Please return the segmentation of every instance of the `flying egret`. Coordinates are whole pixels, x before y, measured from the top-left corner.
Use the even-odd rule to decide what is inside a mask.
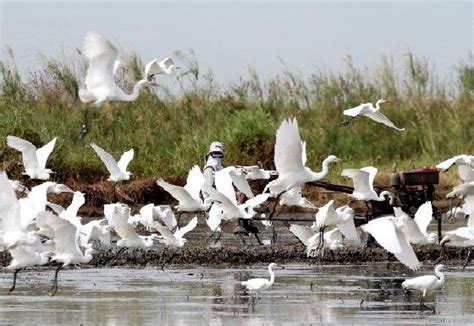
[[[378,196],[374,189],[373,183],[378,170],[377,168],[371,166],[367,166],[360,169],[346,169],[342,170],[341,175],[342,176],[351,178],[353,180],[354,190],[350,196],[356,200],[363,201],[366,203],[367,211],[367,219],[368,221],[369,210],[368,201],[386,201],[385,196],[390,195],[390,191],[382,191]]]
[[[358,240],[358,236],[355,225],[354,220],[355,212],[348,206],[343,206],[335,209],[334,204],[334,200],[330,200],[328,203],[319,209],[315,216],[315,223],[312,228],[315,232],[320,231],[320,241],[319,250],[323,247],[324,243],[323,236],[324,229],[330,226],[334,226],[338,228],[343,235],[347,238],[351,240]]]
[[[155,59],[149,62],[145,67],[145,75],[147,80],[152,81],[155,76],[160,74],[164,74],[168,75],[174,73],[180,67],[176,67],[172,58],[168,57],[160,61],[157,59]]]
[[[300,187],[294,187],[286,192],[280,196],[280,199],[279,204],[283,206],[298,207],[308,208],[315,209],[317,208],[313,203],[306,198],[302,196],[302,191]]]
[[[375,108],[372,103],[365,103],[353,108],[342,111],[344,115],[354,118],[358,116],[365,116],[379,123],[381,123],[387,126],[395,129],[401,131],[406,130],[403,128],[399,128],[394,125],[387,117],[380,112],[380,104],[381,104],[387,101],[381,99],[376,102]],[[347,125],[347,122],[343,123]]]
[[[255,278],[244,281],[241,282],[241,285],[246,287],[247,290],[255,293],[255,296],[253,296],[252,305],[254,302],[256,296],[258,299],[259,293],[271,287],[273,284],[275,280],[275,275],[273,271],[274,266],[275,267],[280,267],[275,263],[270,263],[268,267],[268,270],[270,275],[270,279],[259,278]]]
[[[28,141],[14,136],[7,136],[7,144],[8,146],[21,152],[22,156],[23,163],[25,170],[24,175],[28,175],[31,179],[35,179],[46,180],[50,178],[50,174],[54,173],[51,169],[47,169],[46,166],[47,160],[54,148],[56,143],[57,137],[56,137],[48,143],[42,147],[38,148]]]
[[[114,182],[114,197],[116,197],[115,194],[117,182],[129,180],[132,173],[126,170],[128,166],[134,155],[134,151],[135,150],[131,149],[123,153],[119,161],[116,162],[112,155],[107,152],[98,146],[92,142],[91,146],[95,151],[106,167],[110,175],[108,180]]]
[[[295,187],[302,187],[308,182],[314,182],[322,179],[327,175],[329,164],[340,161],[337,157],[333,155],[328,156],[322,163],[322,171],[318,173],[313,172],[311,169],[305,166],[307,160],[306,155],[306,146],[300,137],[298,123],[296,118],[283,121],[277,131],[274,157],[276,169],[278,173],[278,178],[270,182],[264,191],[268,190],[272,197],[276,197],[277,200],[269,217],[270,220],[273,215],[280,196],[284,193]]]
[[[111,237],[110,232],[110,227],[107,219],[102,219],[98,220],[94,220],[82,226],[81,231],[80,238],[80,242],[81,246],[86,247],[91,240],[99,241],[101,245],[110,246]]]
[[[457,155],[440,163],[435,166],[441,170],[446,171],[454,165],[458,165],[458,171],[460,178],[463,182],[467,182],[474,181],[474,156],[472,155],[460,154],[462,155]]]
[[[252,165],[254,166],[238,166],[238,168],[242,170],[242,171],[245,175],[246,179],[251,180],[265,180],[270,179],[272,175],[277,175],[279,174],[275,171],[262,169],[261,167],[257,165]]]
[[[307,248],[306,252],[308,257],[314,257],[323,247],[320,246],[321,240],[320,238],[321,234],[319,231],[315,232],[311,227],[295,224],[291,224],[289,229]],[[336,228],[329,231],[323,233],[323,239],[324,247],[328,247],[331,251],[342,247],[343,237],[342,233]]]
[[[474,196],[474,181],[469,181],[471,182],[466,182],[457,186],[452,189],[452,191],[447,194],[446,198],[451,198],[451,208],[452,206],[452,199],[457,197],[461,199],[457,205],[456,204],[455,210],[458,209],[461,204],[461,202],[467,198],[467,197]]]
[[[187,225],[181,228],[177,228],[172,234],[172,230],[158,222],[153,225],[157,231],[162,235],[163,239],[158,240],[167,246],[178,247],[183,247],[187,241],[184,237],[187,233],[193,230],[197,225],[197,218],[195,215],[194,218],[190,220]]]
[[[83,47],[83,52],[89,64],[85,81],[85,88],[79,89],[79,98],[85,104],[93,102],[94,106],[100,106],[107,102],[114,101],[133,101],[137,99],[142,88],[148,85],[154,85],[152,81],[157,72],[153,73],[157,68],[153,67],[160,64],[154,63],[156,59],[147,64],[148,70],[145,72],[146,76],[135,84],[131,94],[126,94],[117,84],[115,78],[115,73],[119,65],[117,64],[118,50],[114,45],[102,36],[95,32],[88,32],[85,37]],[[84,136],[87,132],[87,107],[84,112],[84,120],[79,135]],[[168,63],[171,58],[167,58],[162,63]],[[166,64],[169,68],[170,64]]]
[[[474,227],[463,227],[447,232],[446,231],[445,235],[440,242],[441,250],[440,256],[438,260],[439,262],[445,258],[445,245],[449,242],[457,242],[463,245],[466,245],[470,247],[474,246]],[[471,247],[468,252],[467,256],[463,265],[463,269],[466,267],[470,260],[471,252]]]
[[[48,225],[54,232],[53,240],[54,244],[54,254],[51,259],[52,260],[61,263],[56,270],[52,288],[49,295],[54,296],[58,289],[58,275],[61,269],[69,265],[74,264],[88,263],[92,260],[95,250],[87,246],[84,252],[80,245],[79,241],[81,228],[80,227],[80,221],[77,225],[67,219],[48,212],[44,212],[44,223]]]
[[[157,180],[157,184],[170,194],[174,198],[180,203],[176,206],[176,210],[181,214],[183,212],[190,212],[207,211],[209,208],[211,203],[207,200],[202,200],[200,196],[201,189],[205,182],[204,176],[199,167],[196,164],[189,172],[187,178],[187,182],[184,187],[173,185],[161,179]]]
[[[409,216],[398,207],[394,207],[395,216],[398,220],[405,235],[408,241],[412,244],[435,244],[438,240],[438,235],[435,233],[427,233],[427,229],[432,220],[433,212],[431,202],[426,202],[420,206],[415,214],[414,220]]]
[[[394,216],[385,216],[370,221],[366,224],[361,226],[362,230],[367,233],[370,233],[381,246],[392,254],[403,264],[413,270],[419,269],[420,263],[412,247],[406,238],[405,234],[403,233],[402,226]]]
[[[402,284],[403,289],[411,289],[418,290],[422,292],[422,296],[420,302],[420,308],[423,306],[424,300],[428,290],[433,290],[440,289],[444,286],[445,277],[444,273],[445,267],[444,265],[437,265],[434,271],[434,275],[426,275],[413,278],[405,280]]]

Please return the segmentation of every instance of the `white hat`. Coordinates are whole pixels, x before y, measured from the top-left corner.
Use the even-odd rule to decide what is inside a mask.
[[[209,148],[209,150],[208,154],[214,152],[219,152],[224,153],[224,148],[222,144],[223,143],[217,142],[212,142]]]

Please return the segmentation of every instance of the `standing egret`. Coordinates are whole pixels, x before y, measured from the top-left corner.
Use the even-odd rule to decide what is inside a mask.
[[[270,279],[259,278],[255,278],[244,281],[241,282],[241,285],[246,287],[246,289],[250,291],[255,293],[255,296],[253,296],[252,303],[253,304],[256,296],[258,299],[259,293],[271,287],[273,284],[275,280],[275,275],[273,271],[273,268],[279,266],[275,263],[270,263],[268,267],[268,270],[270,275]]]
[[[131,94],[126,94],[117,84],[115,80],[115,72],[118,66],[117,62],[118,52],[117,48],[110,42],[102,36],[95,32],[88,32],[85,37],[83,47],[83,52],[89,64],[85,81],[85,88],[79,89],[79,99],[85,104],[93,102],[94,106],[100,106],[107,102],[114,101],[133,101],[137,99],[142,88],[148,85],[153,85],[152,80],[154,75],[159,72],[152,72],[156,70],[155,65],[160,66],[156,59],[147,64],[147,68],[146,77],[137,82],[134,86]],[[84,112],[84,120],[80,132],[82,138],[87,132],[87,107]],[[169,58],[162,61],[170,70]],[[168,73],[166,69],[162,72]]]
[[[436,266],[434,273],[436,275],[427,275],[421,276],[405,280],[402,284],[403,289],[413,289],[418,290],[422,292],[422,296],[420,302],[420,308],[422,308],[424,301],[426,295],[428,290],[434,290],[442,288],[444,284],[445,278],[444,272],[445,266],[440,264]]]
[[[391,253],[403,264],[413,270],[417,270],[421,265],[412,247],[406,238],[406,237],[398,220],[393,216],[385,216],[370,221],[366,224],[361,226],[361,229],[365,232],[371,234],[382,247]]]
[[[16,149],[22,153],[22,157],[23,163],[25,170],[24,175],[28,175],[31,179],[35,179],[46,180],[50,178],[50,174],[54,172],[50,169],[46,169],[46,163],[53,149],[54,149],[57,137],[52,140],[41,148],[36,148],[33,144],[26,140],[13,136],[7,136],[7,145],[12,148]]]
[[[340,161],[337,157],[333,155],[328,156],[322,163],[322,171],[317,173],[313,172],[310,168],[306,167],[306,145],[301,139],[297,120],[296,118],[283,121],[277,131],[274,157],[276,169],[278,173],[278,178],[268,184],[264,192],[268,190],[272,197],[276,197],[277,200],[269,217],[270,220],[273,215],[280,196],[294,187],[303,187],[306,183],[321,180],[328,174],[328,168],[330,164]]]
[[[381,123],[387,126],[395,129],[401,131],[406,130],[403,128],[399,128],[394,125],[387,117],[380,112],[380,104],[381,104],[387,101],[381,99],[376,102],[375,108],[372,103],[365,103],[353,108],[342,111],[344,115],[354,118],[358,116],[365,116],[379,123]],[[347,122],[343,123],[347,125]]]

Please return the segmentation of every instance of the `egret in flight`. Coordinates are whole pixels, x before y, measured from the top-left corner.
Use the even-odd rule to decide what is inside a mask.
[[[353,108],[342,111],[344,115],[354,118],[358,116],[365,116],[379,123],[381,123],[387,126],[395,129],[401,131],[406,130],[403,128],[399,128],[394,125],[385,115],[380,112],[380,104],[381,104],[387,101],[381,99],[376,102],[375,108],[372,103],[365,103]],[[346,124],[349,122],[345,122],[342,124]]]
[[[132,93],[128,94],[123,91],[117,84],[115,78],[115,73],[118,67],[119,63],[117,62],[118,52],[117,48],[108,40],[96,32],[88,32],[85,37],[83,47],[83,52],[89,64],[85,80],[85,88],[79,89],[79,98],[84,104],[92,103],[96,106],[100,106],[111,101],[133,101],[137,99],[142,88],[148,85],[154,85],[153,81],[153,77],[160,73],[171,74],[174,70],[174,64],[171,58],[167,58],[160,62],[155,59],[150,62],[146,65],[145,77],[139,81],[134,85]],[[87,107],[84,112],[84,120],[80,132],[82,138],[87,132]]]

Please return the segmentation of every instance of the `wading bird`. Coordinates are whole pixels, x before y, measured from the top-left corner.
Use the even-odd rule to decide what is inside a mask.
[[[256,297],[258,298],[259,294],[263,291],[269,288],[273,285],[275,279],[275,275],[273,271],[273,268],[279,266],[275,263],[270,263],[268,267],[268,270],[270,275],[270,279],[259,278],[255,278],[244,281],[241,282],[241,285],[246,287],[247,290],[255,293],[255,296],[253,296],[252,303],[253,304]]]
[[[33,144],[26,140],[13,136],[7,136],[7,145],[12,148],[16,149],[22,153],[22,157],[23,163],[25,170],[24,175],[28,175],[31,179],[35,179],[46,180],[50,178],[50,174],[54,172],[50,169],[46,169],[46,163],[53,149],[54,149],[57,138],[55,138],[48,143],[42,147],[37,149]]]
[[[365,103],[353,108],[342,111],[344,115],[354,118],[358,116],[365,116],[379,123],[381,123],[387,126],[395,129],[401,131],[406,130],[403,128],[399,128],[394,125],[385,115],[380,112],[380,104],[381,104],[387,101],[381,99],[376,102],[375,108],[372,103]],[[342,124],[346,124],[349,122],[345,122]]]
[[[175,70],[171,67],[175,65],[169,57],[160,63],[155,59],[147,64],[146,77],[137,82],[134,86],[131,94],[126,94],[117,84],[115,78],[115,72],[118,66],[117,62],[118,50],[114,45],[102,36],[95,32],[88,32],[85,37],[83,47],[83,52],[89,64],[85,81],[85,88],[79,89],[79,98],[85,104],[93,102],[94,106],[100,106],[107,102],[114,101],[133,101],[137,99],[142,88],[148,85],[154,85],[153,78],[156,74],[161,73],[169,74]],[[82,138],[87,132],[87,106],[84,110],[84,120],[80,132]]]
[[[428,290],[433,290],[440,289],[444,286],[445,277],[444,273],[445,267],[444,265],[437,265],[434,272],[435,275],[427,275],[421,276],[405,280],[402,284],[403,289],[411,289],[418,290],[422,292],[422,296],[420,302],[420,308],[424,307],[423,306],[424,300]]]

